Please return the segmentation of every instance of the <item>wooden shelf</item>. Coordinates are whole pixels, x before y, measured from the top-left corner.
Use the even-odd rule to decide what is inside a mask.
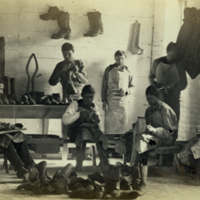
[[[21,131],[26,130],[28,129],[25,128],[21,128],[23,129],[16,129],[10,130],[0,131],[0,134],[12,133]]]
[[[61,119],[68,106],[69,105],[0,105],[0,118],[37,118],[56,119]]]

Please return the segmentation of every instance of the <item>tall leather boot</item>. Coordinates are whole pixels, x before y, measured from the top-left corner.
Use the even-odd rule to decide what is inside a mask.
[[[119,198],[120,194],[120,172],[121,168],[119,166],[107,165],[108,166],[104,166],[102,172],[103,170],[103,175],[106,186],[105,184],[105,192],[103,198],[106,198],[108,194],[112,196],[110,197],[114,199]]]
[[[82,171],[82,168],[83,162],[85,158],[85,154],[86,142],[82,142],[82,145],[80,146],[76,146],[76,170],[78,171]]]
[[[3,94],[0,95],[1,101],[2,99],[3,104],[17,104],[13,101],[9,101],[7,95],[8,97],[8,93],[9,83],[8,85],[9,78],[5,76],[3,78],[4,85]]]
[[[92,32],[93,29],[94,31],[94,24],[95,26],[93,18],[93,12],[88,12],[87,14],[90,26],[90,30],[85,34],[83,35],[86,37],[90,36],[88,37],[90,37]]]
[[[139,166],[138,165],[136,166],[131,166],[132,181],[132,189],[136,191],[139,191],[140,190],[140,186],[141,178]]]
[[[54,7],[49,7],[48,12],[45,14],[40,15],[40,19],[44,20],[48,20],[53,19],[51,20],[56,20],[57,18],[58,13],[60,12],[58,8],[56,6]]]
[[[12,100],[13,102],[14,100],[17,105],[22,105],[23,103],[23,102],[18,100],[15,92],[15,78],[10,78],[10,85],[11,89],[11,93],[8,97],[10,102]]]
[[[146,165],[142,165],[144,166],[140,166],[140,171],[141,177],[140,188],[138,192],[138,194],[142,196],[143,195],[145,194],[146,190],[147,181],[148,171],[148,166]]]
[[[54,34],[50,37],[53,39],[58,39],[62,38],[66,39],[70,39],[71,33],[71,31],[69,23],[69,13],[66,12],[66,13],[62,11],[60,11],[57,17],[57,21],[58,25],[60,28],[59,32],[56,34]]]
[[[93,12],[91,17],[91,21],[92,19],[94,26],[93,24],[93,28],[90,34],[90,37],[94,37],[98,36],[98,35],[103,33],[103,24],[101,18],[101,13],[99,12]]]
[[[44,184],[45,183],[46,171],[47,162],[45,161],[41,161],[43,162],[38,163],[36,166],[38,170],[39,174],[39,179],[42,184]]]

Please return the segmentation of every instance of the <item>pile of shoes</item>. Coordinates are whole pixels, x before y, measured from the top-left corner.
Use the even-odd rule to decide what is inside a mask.
[[[39,178],[35,182],[22,184],[16,189],[20,190],[24,189],[25,190],[33,191],[34,194],[44,195],[51,194],[65,194],[69,196],[69,198],[88,199],[135,199],[140,195],[132,189],[132,175],[129,169],[129,167],[120,163],[116,163],[115,167],[110,165],[108,167],[107,174],[98,172],[90,173],[87,178],[78,177],[76,172],[71,164],[66,165],[65,167],[55,173],[53,177],[49,179]],[[116,169],[119,172],[113,176],[113,173],[116,173]],[[42,174],[44,178],[44,173],[42,173]]]
[[[23,103],[23,102],[18,100],[15,92],[15,78],[11,78],[4,76],[0,78],[0,104],[9,104],[16,105],[14,104],[22,105]],[[10,93],[9,91],[10,89]]]

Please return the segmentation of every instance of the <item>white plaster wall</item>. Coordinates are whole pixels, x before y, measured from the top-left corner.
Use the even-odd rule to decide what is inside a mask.
[[[188,81],[188,85],[186,89],[182,92],[181,97],[181,117],[179,127],[180,131],[179,132],[179,139],[182,140],[188,140],[192,137],[196,135],[196,126],[200,124],[200,76],[197,76],[193,81],[188,75],[187,77]],[[185,3],[187,7],[195,7],[200,10],[200,1],[198,0],[189,0]]]
[[[165,1],[155,0],[154,5],[154,28],[153,39],[152,58],[154,59],[166,55],[165,51],[167,46],[169,42],[176,42],[177,36],[179,31],[182,24],[184,6],[191,7],[195,7],[200,10],[200,0],[190,0],[186,1],[174,0],[169,0]],[[194,81],[187,75],[188,82],[188,86],[185,90],[181,92],[181,96],[180,103],[181,107],[180,112],[181,112],[180,117],[179,127],[178,140],[188,140],[192,137],[196,135],[196,127],[200,122],[200,92],[199,94],[200,86],[200,75]]]
[[[16,90],[19,97],[26,92],[27,78],[25,71],[26,64],[30,55],[34,52],[38,58],[39,68],[39,73],[44,75],[35,81],[36,90],[43,91],[47,94],[55,92],[61,92],[61,88],[59,84],[53,87],[48,84],[48,80],[56,64],[63,59],[60,49],[62,44],[67,41],[63,39],[55,40],[50,38],[52,34],[57,32],[59,29],[56,21],[44,21],[40,20],[39,15],[47,12],[48,6],[56,6],[61,10],[69,12],[70,16],[70,25],[72,32],[72,37],[70,41],[75,47],[75,58],[79,58],[85,60],[90,82],[96,89],[97,93],[94,101],[99,105],[102,120],[101,123],[103,129],[104,114],[101,108],[100,94],[101,90],[102,76],[106,67],[114,62],[113,56],[116,50],[121,49],[126,51],[128,57],[126,62],[133,76],[133,80],[135,87],[134,91],[130,98],[130,111],[128,114],[130,118],[128,129],[138,116],[143,116],[147,105],[144,93],[146,88],[149,84],[147,79],[151,60],[152,31],[153,23],[153,10],[154,0],[72,0],[42,0],[0,0],[0,36],[5,36],[6,46],[6,75],[16,78]],[[86,38],[82,35],[87,32],[89,28],[89,23],[86,15],[88,11],[92,11],[94,9],[101,12],[105,33],[95,38]],[[132,26],[136,19],[141,25],[140,46],[145,49],[145,54],[140,56],[133,55],[128,51],[131,37]],[[22,121],[27,129],[26,133],[41,133],[42,129],[41,120],[20,119],[14,121]],[[50,120],[49,129],[51,133],[60,135],[61,131],[60,124],[60,120]],[[34,63],[31,63],[30,69],[34,70]]]
[[[129,103],[130,109],[128,130],[139,115],[143,117],[147,104],[144,93],[146,88],[149,84],[148,79],[149,70],[152,60],[165,55],[165,50],[169,42],[175,42],[181,25],[181,1],[177,0],[90,0],[75,0],[71,1],[67,0],[0,0],[0,36],[5,36],[6,46],[6,75],[16,78],[16,90],[19,97],[26,92],[27,76],[25,72],[26,64],[30,55],[34,52],[38,59],[40,71],[38,72],[44,75],[36,80],[36,90],[45,91],[46,95],[55,92],[61,92],[61,88],[59,84],[53,87],[48,84],[48,80],[56,64],[63,59],[60,48],[63,43],[68,41],[63,39],[57,40],[50,39],[51,35],[59,30],[58,26],[56,21],[42,21],[39,17],[40,14],[46,13],[48,6],[56,6],[60,9],[70,13],[70,26],[72,30],[72,37],[70,41],[75,47],[75,58],[79,58],[85,61],[89,77],[89,82],[95,87],[97,92],[95,100],[100,109],[101,119],[101,127],[104,128],[104,114],[101,108],[100,95],[103,72],[108,65],[114,62],[113,55],[116,50],[121,49],[126,51],[128,56],[126,62],[133,76],[133,80],[135,87],[133,94],[130,97]],[[200,76],[193,80],[188,77],[188,88],[182,92],[181,99],[181,115],[179,131],[179,140],[186,140],[195,135],[195,128],[199,121],[200,96],[199,91]],[[86,38],[82,35],[87,32],[89,28],[89,24],[86,13],[94,9],[101,12],[105,33],[95,38]],[[132,30],[132,26],[137,19],[141,24],[140,46],[145,49],[145,54],[140,56],[132,55],[129,51]],[[20,121],[28,128],[27,133],[42,133],[42,124],[41,120],[22,119],[0,119],[3,121],[9,121],[13,122]],[[50,120],[49,129],[49,133],[61,135],[60,120]],[[200,8],[200,4],[199,0],[187,0],[187,6]],[[30,69],[34,70],[34,63],[31,63]]]

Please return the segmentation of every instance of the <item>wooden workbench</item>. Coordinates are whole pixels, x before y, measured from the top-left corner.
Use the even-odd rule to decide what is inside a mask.
[[[61,119],[68,106],[69,105],[0,105],[0,118],[17,118],[36,119],[42,119],[42,134],[48,134],[49,120],[50,119]],[[64,155],[66,150],[62,150],[64,151]]]
[[[69,105],[0,105],[0,118],[17,118],[36,119],[42,119],[42,134],[48,134],[49,119],[61,119],[63,114],[68,106]]]
[[[68,106],[69,105],[0,105],[0,118],[29,118],[34,119],[38,118],[45,119],[61,119],[63,114]]]

